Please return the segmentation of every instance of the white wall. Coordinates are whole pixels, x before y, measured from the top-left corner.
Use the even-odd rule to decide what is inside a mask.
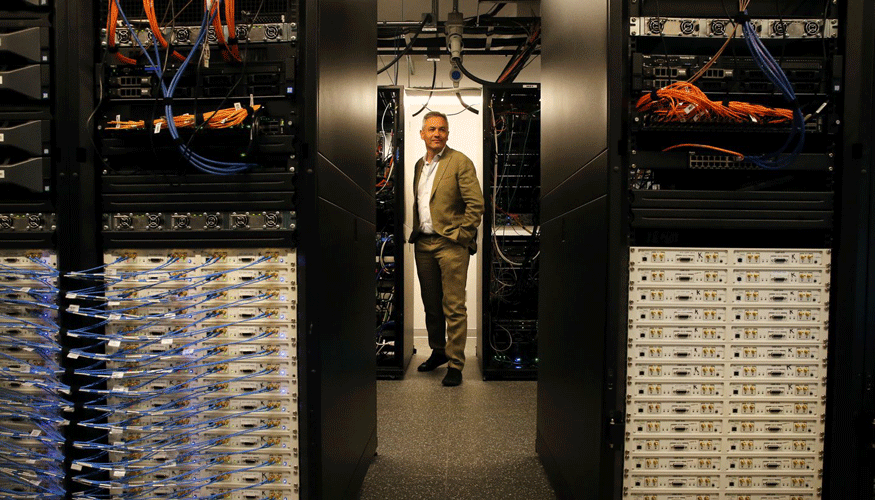
[[[400,85],[406,87],[404,102],[405,110],[405,194],[408,218],[405,222],[405,234],[409,235],[412,222],[412,190],[414,163],[426,152],[419,136],[422,115],[416,118],[409,116],[420,108],[428,96],[428,92],[417,91],[410,88],[431,88],[434,63],[427,61],[424,54],[404,57],[396,66],[378,76],[378,85]],[[450,134],[448,145],[465,153],[474,162],[482,187],[483,111],[481,86],[463,76],[460,88],[471,89],[462,94],[466,102],[482,112],[479,116],[467,111],[450,118]],[[470,263],[467,287],[468,322],[469,336],[481,327],[482,311],[481,255],[483,250],[482,227],[479,232],[481,240],[480,248]],[[432,0],[378,0],[378,17],[380,21],[421,21],[423,13],[431,12]],[[463,62],[467,70],[481,79],[495,81],[511,56],[493,55],[466,55]],[[451,115],[463,109],[454,93],[433,95],[429,108]],[[405,300],[414,300],[416,305],[413,322],[417,335],[424,334],[425,324],[418,279],[414,279],[414,290],[407,290]],[[537,2],[510,3],[500,12],[499,16],[526,17],[538,15]],[[451,68],[449,54],[444,53],[437,65],[436,88],[452,88],[452,83],[449,74]],[[540,57],[533,57],[514,82],[521,83],[540,83]],[[495,5],[487,2],[482,5],[476,0],[459,0],[459,9],[466,18],[489,11]],[[405,245],[405,270],[416,273],[412,245]],[[440,0],[438,20],[445,20],[452,7],[452,0]],[[386,55],[377,58],[376,67],[381,68],[394,57]]]
[[[466,90],[461,92],[462,97],[469,106],[482,112],[476,115],[469,111],[465,111],[454,93],[433,95],[429,101],[427,91],[407,90],[404,97],[405,133],[404,158],[406,219],[404,224],[406,240],[412,228],[414,195],[413,182],[415,164],[425,153],[425,147],[419,135],[424,112],[416,117],[411,116],[428,101],[428,109],[448,114],[450,131],[447,146],[462,152],[471,159],[474,164],[482,190],[483,180],[483,155],[482,96],[480,90]],[[480,278],[482,242],[478,251],[469,263],[467,287],[468,331],[478,330],[482,319]],[[421,298],[419,280],[415,279],[414,289],[405,296],[405,300],[415,300],[414,330],[425,330],[425,316]],[[411,272],[416,272],[412,249],[412,245],[406,245],[405,254],[405,262],[410,262],[405,268]],[[482,225],[478,237],[482,240]]]

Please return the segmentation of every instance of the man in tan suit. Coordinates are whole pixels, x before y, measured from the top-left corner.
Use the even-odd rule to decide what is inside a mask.
[[[477,250],[477,231],[484,209],[484,200],[473,163],[465,155],[446,146],[449,130],[447,116],[438,112],[430,112],[424,117],[421,135],[427,150],[426,155],[416,163],[414,178],[413,228],[409,241],[415,244],[415,258],[426,316],[426,323],[432,355],[418,367],[418,371],[431,371],[449,362],[447,373],[442,382],[444,386],[458,386],[461,382],[465,356],[464,351],[467,335],[466,284],[469,259]]]

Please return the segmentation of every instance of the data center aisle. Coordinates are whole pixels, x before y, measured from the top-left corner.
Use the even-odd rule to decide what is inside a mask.
[[[473,339],[469,339],[463,385],[453,388],[443,387],[440,382],[447,370],[442,367],[430,373],[418,373],[416,368],[430,353],[426,339],[416,338],[416,351],[403,381],[378,381],[378,454],[368,472],[361,491],[360,500],[505,499],[535,500],[556,498],[535,452],[536,381],[483,381],[477,363]]]

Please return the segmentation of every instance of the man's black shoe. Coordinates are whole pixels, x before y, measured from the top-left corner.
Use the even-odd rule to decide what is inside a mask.
[[[441,353],[437,353],[433,352],[432,355],[417,368],[418,371],[423,372],[432,371],[438,367],[448,362],[448,359],[445,354]]]
[[[442,381],[443,386],[459,386],[462,382],[462,374],[461,370],[455,368],[449,367],[446,375]]]

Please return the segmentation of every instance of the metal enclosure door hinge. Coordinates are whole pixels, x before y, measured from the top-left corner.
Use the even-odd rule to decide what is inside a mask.
[[[614,411],[609,415],[608,422],[608,435],[609,447],[613,449],[617,448],[622,451],[623,446],[624,432],[625,426],[623,412],[621,411]]]

